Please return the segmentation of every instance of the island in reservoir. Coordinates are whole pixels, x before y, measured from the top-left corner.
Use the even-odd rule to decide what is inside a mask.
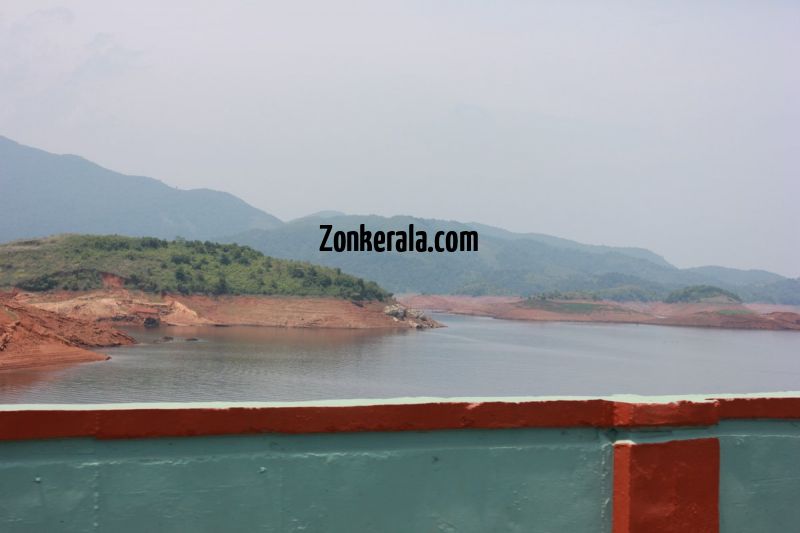
[[[422,329],[440,326],[422,313],[398,304],[389,294],[374,283],[342,273],[337,269],[268,257],[247,247],[209,242],[111,236],[67,235],[0,245],[0,286],[6,289],[0,296],[0,370],[62,363],[100,360],[106,357],[86,348],[132,344],[134,339],[113,328],[126,325],[221,326],[236,325],[311,328],[369,328]]]

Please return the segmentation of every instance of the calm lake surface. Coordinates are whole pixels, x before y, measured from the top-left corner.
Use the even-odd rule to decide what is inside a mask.
[[[137,346],[102,350],[113,357],[110,361],[36,370],[0,372],[0,403],[86,403],[180,401],[273,401],[420,396],[490,396],[648,394],[732,393],[800,390],[800,334],[796,332],[741,331],[632,325],[513,322],[483,318],[441,315],[434,317],[449,327],[435,330],[390,332],[351,330],[296,330],[244,327],[215,328],[209,327],[142,329],[129,330],[143,343]],[[153,343],[164,335],[175,337],[173,342]]]

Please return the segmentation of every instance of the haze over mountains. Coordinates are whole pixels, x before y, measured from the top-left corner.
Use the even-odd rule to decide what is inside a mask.
[[[734,292],[746,300],[800,305],[800,281],[761,270],[742,270],[713,266],[679,270],[660,256],[646,249],[589,245],[547,235],[532,233],[520,234],[481,224],[415,218],[406,216],[391,217],[346,215],[336,211],[324,211],[286,223],[230,194],[206,189],[178,190],[155,179],[116,173],[74,155],[56,155],[0,137],[0,189],[3,199],[3,223],[0,227],[0,242],[63,233],[112,234],[223,241],[248,245],[272,257],[303,260],[331,267],[371,280],[394,292],[528,295],[557,291],[564,293],[575,292],[599,298],[648,300],[661,298],[676,288],[699,284],[715,285]],[[414,223],[416,228],[428,231],[478,229],[480,236],[479,253],[339,253],[318,251],[322,235],[319,223],[333,224],[336,230],[357,229],[362,222],[370,230],[397,230]]]
[[[152,178],[125,175],[106,169],[76,155],[58,155],[22,145],[0,135],[0,188],[3,198],[3,222],[0,226],[0,241],[62,233],[116,233],[125,235],[170,238],[180,236],[191,239],[202,239],[254,229],[266,229],[282,224],[277,218],[253,207],[231,194],[206,189],[178,190]]]

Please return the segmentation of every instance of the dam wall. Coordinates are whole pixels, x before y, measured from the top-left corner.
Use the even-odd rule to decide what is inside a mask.
[[[564,532],[568,533],[781,532],[798,530],[800,514],[800,396],[796,395],[705,398],[701,397],[522,398],[414,399],[273,403],[38,405],[0,407],[0,532],[100,531],[441,532]]]

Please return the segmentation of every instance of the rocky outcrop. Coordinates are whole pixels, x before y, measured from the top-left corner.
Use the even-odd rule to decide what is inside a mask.
[[[423,329],[428,328],[441,327],[441,324],[429,318],[420,310],[410,308],[398,303],[394,303],[385,307],[383,312],[397,322],[403,322],[416,329]]]

